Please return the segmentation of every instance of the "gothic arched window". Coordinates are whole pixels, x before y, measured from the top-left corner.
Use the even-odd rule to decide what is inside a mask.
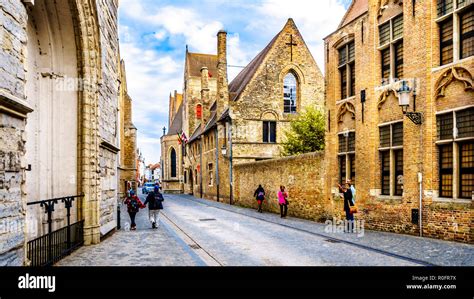
[[[284,81],[284,113],[296,113],[297,88],[297,80],[294,74],[290,72],[285,76]]]
[[[174,148],[171,148],[170,159],[171,173],[171,177],[177,177],[177,169],[176,152]]]

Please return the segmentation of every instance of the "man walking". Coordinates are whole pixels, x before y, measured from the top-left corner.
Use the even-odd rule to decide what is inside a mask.
[[[152,228],[154,229],[158,228],[159,215],[159,211],[164,208],[163,207],[162,203],[164,200],[163,196],[160,192],[158,186],[155,186],[154,191],[150,192],[148,195],[144,204],[146,206],[148,203],[149,213],[149,217],[150,221],[152,224]]]

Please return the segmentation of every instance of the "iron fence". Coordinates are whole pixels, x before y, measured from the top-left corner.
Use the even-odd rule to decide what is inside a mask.
[[[72,224],[70,222],[70,210],[75,199],[84,197],[81,195],[46,200],[28,203],[27,205],[39,205],[45,209],[45,211],[48,215],[47,224],[48,222],[48,233],[27,243],[27,254],[28,258],[31,262],[31,266],[48,266],[52,265],[60,260],[82,245],[84,241],[83,236],[84,221],[82,220]],[[59,201],[63,202],[67,211],[67,226],[54,231],[52,231],[52,214],[54,211],[55,206]]]

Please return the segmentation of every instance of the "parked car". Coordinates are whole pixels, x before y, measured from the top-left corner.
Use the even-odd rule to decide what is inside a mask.
[[[154,190],[154,188],[155,184],[152,182],[148,182],[146,183],[145,183],[142,189],[142,193],[144,194],[148,194],[149,192]]]

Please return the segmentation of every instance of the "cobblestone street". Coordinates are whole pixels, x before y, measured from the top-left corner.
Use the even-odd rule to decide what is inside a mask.
[[[365,231],[363,236],[359,237],[355,234],[333,233],[326,232],[324,224],[294,218],[282,219],[278,215],[267,213],[261,214],[252,210],[183,195],[166,195],[165,209],[161,215],[161,224],[159,230],[152,230],[147,218],[148,210],[142,210],[137,216],[137,231],[129,231],[122,229],[96,246],[84,246],[57,265],[81,265],[192,266],[204,265],[221,266],[407,266],[430,265],[474,265],[474,246],[470,245],[411,236],[371,231]],[[128,214],[122,210],[122,227],[127,228]]]

